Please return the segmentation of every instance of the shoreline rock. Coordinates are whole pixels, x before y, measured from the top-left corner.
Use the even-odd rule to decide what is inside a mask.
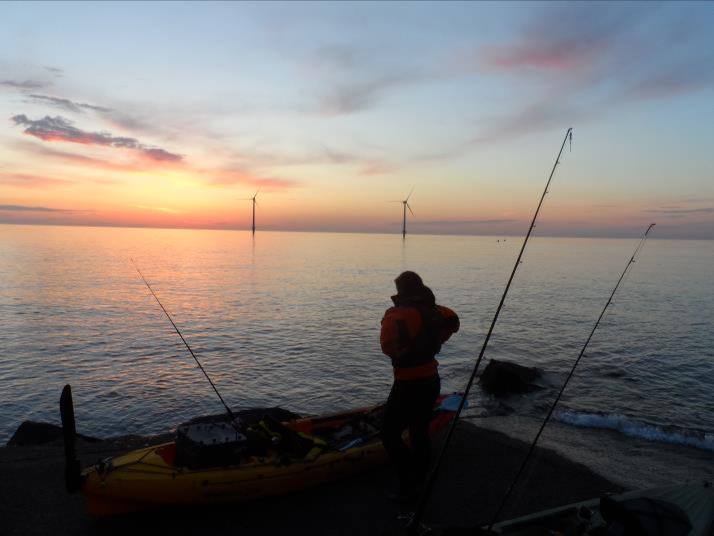
[[[16,430],[7,443],[8,446],[34,446],[52,442],[62,438],[62,427],[55,424],[35,421],[23,421]],[[77,437],[88,442],[100,442],[102,439],[77,433]]]
[[[501,395],[513,393],[522,393],[534,390],[540,387],[533,381],[540,376],[540,372],[535,367],[526,367],[513,362],[491,359],[483,371],[480,376],[480,385],[483,390],[494,395]]]

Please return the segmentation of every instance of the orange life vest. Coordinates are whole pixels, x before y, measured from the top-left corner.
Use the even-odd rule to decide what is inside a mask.
[[[392,307],[386,311],[382,321],[380,341],[383,352],[391,358],[395,380],[415,380],[438,376],[438,363],[434,356],[440,351],[441,347],[459,328],[459,319],[455,312],[447,307],[436,305],[411,305]]]

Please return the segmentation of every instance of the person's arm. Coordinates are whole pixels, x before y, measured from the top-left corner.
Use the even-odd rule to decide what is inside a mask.
[[[438,307],[440,312],[444,319],[444,324],[441,330],[441,342],[444,343],[455,333],[459,331],[460,325],[460,321],[458,315],[451,309],[447,307],[439,305]]]

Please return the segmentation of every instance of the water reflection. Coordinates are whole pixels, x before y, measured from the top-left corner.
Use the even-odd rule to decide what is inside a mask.
[[[100,435],[158,432],[198,413],[222,411],[219,401],[133,268],[133,257],[229,404],[235,408],[279,404],[299,412],[316,413],[378,402],[385,397],[392,377],[388,361],[379,349],[379,322],[393,292],[393,279],[406,268],[419,272],[441,302],[457,310],[463,328],[439,357],[445,391],[463,388],[521,244],[517,239],[500,242],[491,237],[455,237],[379,235],[248,232],[0,226],[0,318],[4,330],[0,342],[0,436],[7,437],[22,419],[57,421],[56,402],[63,383],[73,383],[79,419],[85,432]],[[563,403],[574,409],[622,409],[656,422],[714,428],[714,407],[707,391],[714,379],[711,350],[713,249],[698,242],[651,240],[592,344],[593,359],[584,361]],[[635,242],[626,240],[534,239],[525,256],[485,357],[511,359],[559,373],[570,367]],[[693,404],[680,404],[684,395],[696,398]],[[618,375],[606,374],[612,364],[617,365]]]

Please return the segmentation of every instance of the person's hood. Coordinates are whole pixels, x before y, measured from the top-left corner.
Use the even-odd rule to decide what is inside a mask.
[[[399,307],[420,306],[435,306],[436,304],[434,295],[430,287],[424,286],[420,292],[407,295],[402,295],[398,294],[391,296],[391,298],[395,306]]]

